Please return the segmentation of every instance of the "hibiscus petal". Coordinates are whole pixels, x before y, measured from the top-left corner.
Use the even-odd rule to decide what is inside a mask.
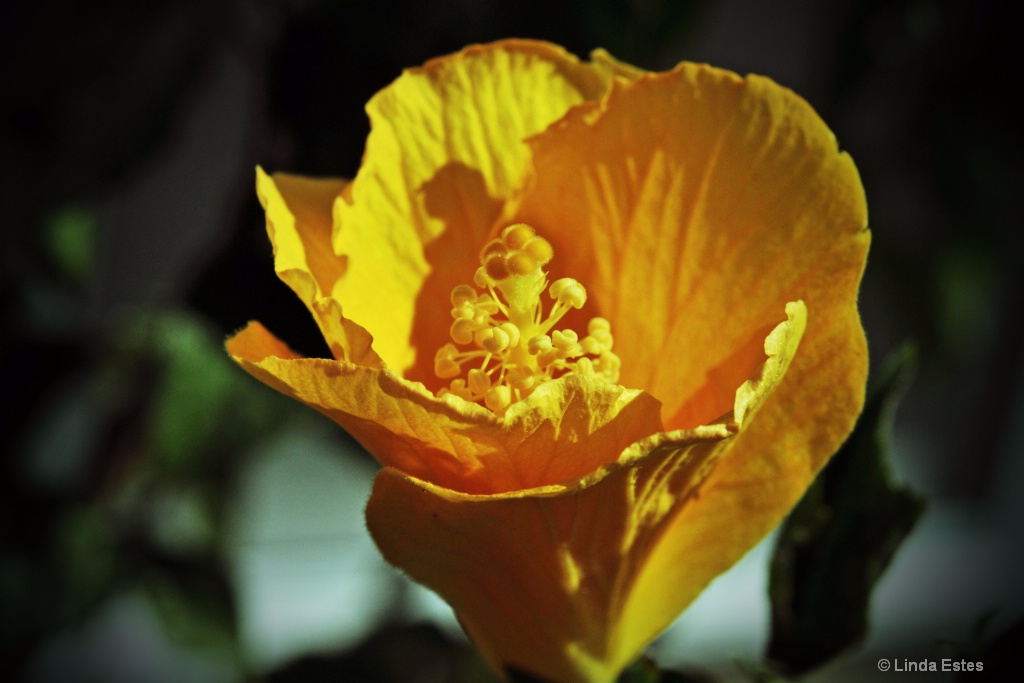
[[[605,101],[577,106],[564,119],[533,140],[537,182],[517,216],[546,232],[567,272],[585,282],[600,313],[611,321],[625,385],[645,388],[664,402],[666,428],[686,427],[736,408],[731,395],[737,379],[754,374],[763,358],[761,341],[785,302],[803,300],[807,327],[784,380],[770,396],[739,411],[745,424],[696,496],[682,508],[662,537],[662,546],[645,565],[622,618],[624,633],[648,633],[651,625],[666,625],[716,576],[757,543],[795,504],[822,465],[848,435],[863,405],[867,368],[866,342],[855,303],[870,240],[863,189],[851,158],[838,150],[832,134],[803,99],[765,78],[737,76],[711,67],[685,64],[670,72],[616,81]]]
[[[703,423],[730,409],[737,379],[745,378],[760,362],[762,340],[785,302],[804,299],[811,315],[806,344],[817,350],[831,338],[851,360],[863,354],[863,335],[844,336],[843,331],[858,321],[855,300],[869,242],[864,194],[851,159],[838,151],[832,134],[802,98],[757,75],[745,78],[703,65],[683,64],[670,72],[617,80],[605,100],[577,106],[562,120],[532,140],[536,179],[516,217],[539,228],[556,247],[555,267],[585,283],[600,314],[611,320],[624,385],[642,387],[663,401],[667,428],[683,428]]]
[[[692,494],[730,434],[724,424],[683,434],[660,435],[640,460],[627,458],[632,466],[612,465],[569,485],[519,491],[497,496],[470,496],[440,488],[387,467],[378,474],[366,512],[368,528],[386,559],[441,594],[453,607],[469,637],[494,668],[514,667],[545,680],[592,683],[613,680],[637,653],[621,648],[609,631],[646,553],[659,532],[659,514]]]
[[[631,81],[650,72],[619,60],[602,48],[598,48],[591,52],[591,61],[595,68],[611,77],[620,78]]]
[[[266,213],[267,232],[274,249],[275,270],[281,279],[291,287],[311,312],[335,357],[368,366],[380,367],[381,361],[371,348],[372,339],[362,327],[344,317],[340,304],[329,294],[345,272],[345,260],[334,255],[331,243],[331,206],[346,188],[346,182],[339,179],[316,179],[284,174],[267,175],[261,168],[257,168],[257,193]]]
[[[447,298],[454,285],[469,281],[479,264],[476,257],[503,209],[520,191],[530,152],[523,140],[545,128],[576,104],[602,95],[610,74],[582,63],[561,48],[545,43],[509,40],[487,46],[476,46],[409,70],[367,104],[372,126],[362,167],[354,181],[350,200],[336,202],[334,240],[336,253],[347,255],[349,271],[332,293],[344,303],[347,316],[363,325],[375,337],[374,348],[390,368],[415,380],[430,382],[433,377],[433,353],[448,340]]]
[[[862,404],[867,357],[855,299],[869,241],[863,193],[855,168],[805,101],[770,81],[692,65],[649,76],[598,51],[588,66],[550,45],[508,40],[441,59],[405,74],[367,106],[373,125],[363,169],[334,205],[333,251],[343,255],[335,267],[326,263],[324,207],[330,191],[266,190],[269,223],[281,271],[337,342],[336,360],[301,359],[255,322],[227,343],[230,353],[252,375],[332,417],[384,463],[367,510],[368,525],[385,556],[448,599],[488,660],[556,680],[610,680],[713,579],[756,543],[788,511],[852,426]],[[453,396],[436,398],[414,379],[432,379],[431,356],[448,338],[447,293],[475,270],[478,248],[498,220],[530,222],[552,241],[557,255],[550,274],[581,279],[590,292],[587,314],[610,319],[622,370],[624,388],[585,376],[567,376],[543,385],[501,417]],[[317,206],[309,220],[297,206]]]
[[[782,519],[803,493],[818,469],[839,444],[823,451],[817,440],[844,438],[846,433],[823,435],[800,415],[785,415],[780,408],[793,400],[793,393],[802,391],[798,363],[803,354],[808,312],[802,301],[786,305],[787,320],[775,327],[762,343],[767,358],[753,377],[736,389],[733,416],[738,432],[727,444],[696,494],[681,503],[663,521],[660,538],[637,573],[633,587],[619,618],[619,636],[625,649],[639,649],[677,617],[713,579],[733,565]]]
[[[787,306],[787,320],[775,327],[763,342],[766,359],[755,376],[734,391],[736,421],[653,435],[626,447],[616,462],[562,485],[478,497],[447,490],[390,468],[379,473],[367,510],[367,524],[385,558],[437,592],[455,609],[464,628],[487,659],[496,667],[515,666],[546,679],[562,681],[609,681],[696,596],[708,581],[726,568],[722,555],[731,556],[738,550],[727,543],[712,544],[721,553],[679,558],[677,535],[686,543],[693,540],[678,518],[691,507],[700,506],[711,477],[734,458],[744,429],[784,379],[797,352],[806,322],[806,310],[800,301]],[[748,524],[735,506],[715,516],[721,519],[731,514],[733,527]],[[648,566],[671,567],[674,574],[652,574]],[[693,558],[699,566],[683,569]]]
[[[419,384],[403,379],[393,372],[339,361],[298,357],[258,323],[252,323],[228,342],[228,352],[248,372],[270,386],[309,405],[341,425],[383,464],[441,486],[466,493],[494,493],[550,485],[576,478],[616,460],[628,445],[660,431],[659,405],[649,394],[609,384],[594,377],[573,376],[545,384],[526,400],[514,405],[501,420],[484,408],[453,396],[438,399]]]

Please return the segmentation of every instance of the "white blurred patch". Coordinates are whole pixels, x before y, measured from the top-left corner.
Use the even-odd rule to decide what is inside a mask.
[[[767,595],[768,577],[767,567],[774,549],[776,534],[772,533],[731,569],[714,580],[710,585],[656,643],[653,653],[658,664],[667,668],[692,667],[719,672],[723,674],[736,673],[735,661],[758,662],[766,646],[770,615]]]
[[[289,429],[259,449],[243,472],[230,525],[232,532],[231,568],[238,599],[240,639],[251,666],[264,671],[304,654],[339,650],[351,646],[375,630],[396,599],[396,573],[385,564],[365,529],[363,511],[377,466],[348,453],[327,427]]]
[[[408,583],[407,592],[405,596],[405,608],[407,619],[410,623],[429,622],[435,625],[447,636],[456,641],[467,642],[467,639],[450,606],[439,596],[431,590],[403,577]]]

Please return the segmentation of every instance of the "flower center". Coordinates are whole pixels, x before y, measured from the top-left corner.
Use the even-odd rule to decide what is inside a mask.
[[[551,245],[530,226],[520,223],[505,228],[500,237],[484,245],[473,281],[476,287],[460,283],[451,293],[453,323],[450,329],[451,341],[440,348],[435,355],[435,374],[441,379],[451,379],[449,387],[440,390],[439,395],[451,393],[470,401],[482,402],[498,415],[502,415],[510,404],[528,396],[542,383],[569,374],[591,375],[618,382],[620,359],[612,351],[613,341],[609,321],[599,317],[592,318],[587,325],[587,335],[582,338],[572,329],[553,329],[569,310],[582,308],[588,298],[584,286],[571,277],[558,279],[548,287],[547,273],[542,268],[554,257]],[[541,298],[546,289],[553,303],[545,316]],[[463,379],[464,365],[469,367]]]

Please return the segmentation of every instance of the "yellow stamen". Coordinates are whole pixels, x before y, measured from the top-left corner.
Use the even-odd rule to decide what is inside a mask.
[[[588,321],[587,336],[582,338],[572,329],[552,329],[570,309],[581,309],[588,299],[584,286],[573,278],[560,278],[548,287],[547,274],[542,268],[553,259],[552,245],[528,225],[520,223],[505,227],[500,238],[489,241],[480,252],[480,265],[473,277],[474,286],[460,283],[451,293],[453,323],[449,331],[453,341],[440,348],[435,357],[435,375],[452,381],[439,394],[451,393],[467,400],[480,402],[500,416],[513,403],[530,395],[541,384],[569,373],[601,377],[610,382],[618,382],[620,360],[612,350],[613,340],[607,319],[596,317]],[[545,289],[553,301],[546,315],[541,301]],[[464,380],[462,365],[473,360]],[[460,350],[459,346],[470,346],[470,350]]]

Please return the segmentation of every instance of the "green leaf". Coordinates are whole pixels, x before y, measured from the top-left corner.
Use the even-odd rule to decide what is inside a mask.
[[[85,208],[75,207],[67,207],[53,215],[47,225],[47,235],[53,259],[64,275],[74,282],[85,282],[91,277],[94,265],[95,238],[97,219],[94,213]]]
[[[648,659],[644,657],[639,659],[619,675],[616,683],[659,683],[661,680],[661,674],[657,667]]]
[[[909,344],[891,356],[872,386],[858,426],[783,525],[772,560],[769,591],[772,609],[772,625],[767,657],[791,674],[800,674],[813,669],[860,642],[867,633],[870,596],[875,585],[924,510],[922,498],[894,481],[888,462],[889,442],[895,410],[912,377],[917,354]]]
[[[184,311],[151,311],[131,321],[123,331],[122,343],[124,347],[155,363],[157,377],[150,417],[151,441],[155,465],[165,474],[174,473],[187,479],[203,469],[216,466],[214,454],[237,451],[239,444],[253,442],[279,425],[285,415],[295,414],[291,404],[272,392],[254,389],[250,378],[240,372],[224,351],[222,342],[203,319]]]

